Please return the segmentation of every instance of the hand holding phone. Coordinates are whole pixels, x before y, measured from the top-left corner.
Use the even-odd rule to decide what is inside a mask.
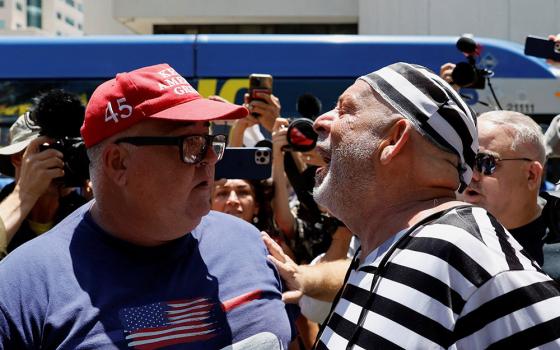
[[[537,57],[550,59],[556,61],[560,61],[560,42],[556,42],[550,39],[533,36],[527,36],[525,44],[525,54]]]
[[[258,74],[254,73],[249,76],[249,102],[255,100],[262,101],[266,103],[266,101],[256,95],[262,93],[270,95],[272,94],[273,79],[271,75],[267,74]],[[258,118],[261,114],[252,111],[251,115]]]

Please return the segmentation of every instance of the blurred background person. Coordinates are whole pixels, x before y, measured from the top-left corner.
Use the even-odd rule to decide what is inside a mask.
[[[465,201],[483,207],[496,217],[522,246],[527,253],[541,265],[548,274],[555,278],[560,278],[559,269],[554,267],[554,261],[558,262],[558,257],[551,254],[543,255],[544,243],[552,243],[557,239],[549,233],[548,227],[551,224],[543,213],[544,203],[538,198],[543,177],[546,158],[544,139],[540,126],[528,116],[512,111],[493,111],[481,114],[477,120],[480,148],[476,158],[473,179],[462,195]]]
[[[57,133],[62,133],[67,137],[79,137],[80,127],[84,118],[84,107],[76,95],[60,90],[51,90],[36,97],[29,112],[19,117],[10,129],[10,144],[0,149],[0,173],[14,177],[14,182],[4,187],[0,193],[0,216],[6,228],[4,237],[0,240],[4,245],[0,247],[5,253],[9,253],[22,244],[47,231],[87,200],[64,182],[66,156],[61,149],[49,146],[56,141],[53,137]],[[83,157],[87,160],[84,149]]]
[[[270,181],[266,180],[232,179],[220,179],[215,182],[214,188],[212,194],[212,210],[214,210],[233,215],[255,225],[259,230],[268,232],[292,259],[294,256],[290,249],[285,242],[284,238],[276,228],[274,221],[274,217],[271,202],[274,195],[274,190]]]

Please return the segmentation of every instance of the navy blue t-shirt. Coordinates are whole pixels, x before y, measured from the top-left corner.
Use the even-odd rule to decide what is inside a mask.
[[[159,247],[151,248],[136,246],[107,234],[91,219],[90,202],[76,211],[49,232],[25,244],[7,256],[0,264],[0,349],[40,348],[47,349],[218,349],[237,343],[236,349],[251,345],[261,344],[264,348],[286,348],[291,336],[290,324],[281,298],[279,277],[276,271],[266,258],[266,252],[258,231],[251,225],[232,216],[211,211],[193,232]]]

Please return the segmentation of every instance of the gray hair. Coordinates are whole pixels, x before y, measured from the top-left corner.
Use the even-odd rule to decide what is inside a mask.
[[[102,142],[97,144],[87,149],[87,155],[89,159],[89,167],[90,179],[93,185],[98,183],[97,179],[99,178],[99,173],[102,169],[102,157],[106,142]]]
[[[498,126],[502,126],[512,131],[513,140],[510,149],[516,152],[522,145],[529,145],[534,156],[537,161],[544,165],[546,161],[546,156],[544,135],[540,126],[532,119],[528,116],[518,112],[512,111],[491,111],[482,114],[478,117],[480,121],[484,120]]]

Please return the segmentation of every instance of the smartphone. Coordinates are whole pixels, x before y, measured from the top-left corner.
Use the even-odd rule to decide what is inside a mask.
[[[271,176],[272,152],[271,148],[261,147],[227,147],[221,160],[216,163],[215,172],[215,179],[219,179],[223,178],[230,179],[250,179],[257,180],[266,179]]]
[[[258,74],[254,73],[249,76],[249,101],[255,100],[264,101],[264,100],[256,96],[257,93],[261,93],[272,94],[273,81],[273,77],[268,74]],[[258,113],[252,112],[251,115],[258,118],[261,115]]]
[[[560,43],[556,43],[548,39],[534,36],[527,36],[526,39],[524,52],[527,55],[538,57],[551,59],[556,61],[560,61]]]

